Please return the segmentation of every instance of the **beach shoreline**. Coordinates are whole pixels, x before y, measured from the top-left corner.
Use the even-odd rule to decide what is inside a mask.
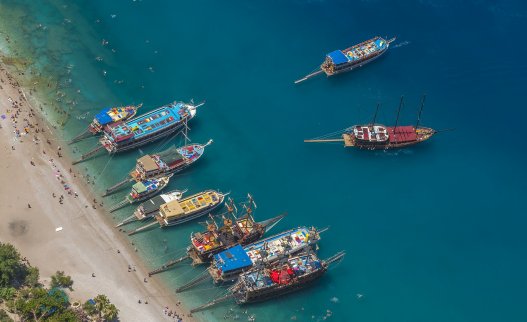
[[[80,169],[82,165],[75,167],[71,165],[71,155],[59,146],[63,144],[37,108],[32,108],[26,98],[31,91],[23,89],[10,70],[2,64],[0,68],[0,116],[0,148],[3,156],[0,178],[3,183],[0,187],[0,216],[3,223],[0,227],[0,238],[2,242],[12,243],[30,263],[40,269],[41,280],[47,283],[51,275],[59,269],[74,279],[73,292],[68,292],[72,302],[77,300],[83,302],[100,294],[107,295],[120,311],[120,321],[175,320],[163,313],[165,309],[176,311],[184,321],[194,321],[173,292],[169,290],[156,278],[148,278],[148,269],[134,250],[134,246],[118,231],[113,228],[114,223],[100,204],[103,199],[93,194]],[[31,101],[38,100],[38,96],[27,97]],[[62,194],[63,202],[58,202]]]

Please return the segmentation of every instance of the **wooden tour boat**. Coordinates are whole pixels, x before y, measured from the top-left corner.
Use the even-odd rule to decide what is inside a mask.
[[[132,186],[131,192],[127,195],[125,199],[111,208],[109,212],[113,212],[126,206],[126,205],[136,203],[150,198],[158,193],[167,186],[172,175],[168,175],[163,177],[145,180],[137,183]]]
[[[137,160],[135,169],[130,172],[128,178],[114,185],[106,190],[105,196],[115,192],[126,185],[132,182],[136,182],[169,174],[174,174],[182,171],[193,164],[200,159],[204,152],[206,147],[213,143],[213,140],[209,140],[206,144],[187,144],[177,148],[173,146],[163,151],[142,156]]]
[[[207,230],[203,232],[191,233],[190,237],[191,243],[187,248],[186,254],[182,257],[169,261],[160,267],[150,272],[149,275],[160,273],[187,259],[192,260],[192,265],[196,265],[208,263],[212,260],[214,255],[228,248],[238,244],[243,245],[255,242],[261,238],[279,222],[286,216],[283,214],[257,223],[252,216],[252,206],[257,207],[249,193],[247,202],[241,204],[246,212],[240,216],[236,216],[237,208],[231,198],[227,204],[228,214],[222,214],[223,225],[217,225],[215,217],[209,214],[210,219],[205,222]]]
[[[132,235],[148,228],[158,223],[161,228],[171,226],[178,225],[200,217],[220,207],[223,203],[226,194],[213,190],[207,190],[180,200],[175,200],[167,203],[160,206],[159,212],[155,216],[155,221],[139,228],[129,233],[129,235]]]
[[[127,218],[115,227],[119,227],[134,221],[142,221],[146,219],[151,218],[159,211],[159,207],[164,204],[176,200],[180,200],[184,193],[188,190],[174,190],[167,193],[156,196],[140,204],[135,210],[133,215]]]
[[[431,128],[419,126],[421,114],[424,106],[425,96],[423,96],[416,126],[408,125],[402,126],[398,125],[400,111],[404,103],[402,96],[401,98],[396,118],[395,126],[386,126],[375,122],[379,105],[377,105],[377,109],[372,123],[361,125],[355,125],[342,131],[336,132],[326,136],[305,140],[303,142],[313,143],[343,142],[345,147],[351,147],[370,150],[382,150],[402,148],[417,144],[426,141],[439,132]],[[341,137],[334,137],[339,134]]]
[[[94,118],[86,130],[78,135],[69,142],[71,144],[79,141],[88,137],[96,135],[102,132],[104,127],[108,125],[127,120],[132,118],[136,115],[137,111],[143,104],[136,105],[138,106],[133,105],[118,107],[107,108],[96,114]]]
[[[344,250],[338,253],[325,260],[321,260],[314,252],[307,250],[307,251],[293,257],[285,257],[280,260],[270,264],[264,263],[241,274],[235,284],[227,290],[227,294],[191,310],[191,314],[203,310],[230,299],[234,299],[235,302],[240,305],[263,301],[299,290],[308,285],[313,281],[321,277],[328,269],[329,265],[342,259],[345,255]]]
[[[345,72],[351,71],[377,59],[387,51],[391,43],[396,39],[395,37],[388,40],[378,36],[343,50],[336,50],[327,54],[325,60],[318,69],[293,83],[297,84],[324,72],[328,77]]]
[[[136,148],[170,135],[174,133],[178,133],[196,114],[197,108],[203,105],[203,102],[199,104],[179,102],[176,101],[147,113],[127,121],[104,126],[104,135],[100,138],[98,146],[90,151],[82,155],[80,159],[74,162],[74,164],[78,163],[87,159],[104,149],[110,154],[118,153]]]
[[[262,262],[271,263],[283,257],[300,252],[309,248],[315,247],[320,238],[320,234],[328,229],[327,228],[321,229],[302,227],[298,227],[275,235],[245,246],[237,245],[214,255],[212,262],[207,271],[198,276],[184,285],[176,289],[176,292],[181,292],[190,288],[208,279],[212,278],[214,284],[233,283],[243,271],[246,271],[255,265]]]

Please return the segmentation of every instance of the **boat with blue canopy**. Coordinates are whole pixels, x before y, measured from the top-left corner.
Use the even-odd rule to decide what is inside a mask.
[[[232,287],[228,288],[226,294],[191,310],[191,314],[203,310],[225,301],[232,299],[239,305],[263,301],[299,290],[310,284],[322,276],[328,269],[331,264],[342,260],[346,253],[341,251],[330,257],[324,260],[320,259],[313,251],[308,250],[295,256],[279,261],[268,264],[259,265],[241,274],[236,282]]]
[[[329,77],[341,73],[353,70],[362,66],[378,58],[387,51],[391,43],[396,39],[395,37],[388,40],[378,36],[343,50],[336,50],[327,54],[325,60],[318,69],[304,77],[295,81],[295,84],[302,82],[319,74],[324,73]]]
[[[193,118],[196,114],[197,108],[205,104],[203,102],[197,105],[192,102],[188,103],[176,101],[125,122],[120,122],[109,124],[104,127],[104,134],[99,141],[100,145],[88,152],[82,155],[81,158],[72,164],[75,164],[87,159],[97,153],[104,148],[111,154],[117,153],[133,149],[154,141],[158,140],[174,133],[179,133],[183,127],[187,127],[187,122]]]
[[[92,121],[86,130],[78,135],[70,141],[70,144],[77,142],[88,137],[96,135],[102,132],[104,127],[108,125],[127,120],[132,118],[136,115],[137,111],[143,104],[136,105],[131,105],[119,107],[108,107],[97,113]]]
[[[235,282],[241,273],[261,264],[267,265],[287,256],[301,252],[306,250],[316,248],[316,245],[320,239],[320,234],[329,228],[318,229],[314,227],[310,228],[303,226],[288,230],[245,246],[236,245],[214,255],[212,263],[206,271],[184,285],[176,289],[176,292],[182,292],[206,280],[211,278],[215,284],[222,284]]]
[[[209,273],[213,279],[214,283],[233,282],[242,271],[252,267],[255,263],[264,262],[272,262],[285,255],[296,253],[317,243],[320,238],[320,231],[313,227],[298,227],[261,240],[244,247],[237,245],[215,255],[212,264],[208,269]]]

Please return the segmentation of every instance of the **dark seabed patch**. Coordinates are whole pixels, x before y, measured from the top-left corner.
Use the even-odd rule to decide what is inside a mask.
[[[28,221],[22,220],[16,220],[9,222],[8,226],[10,234],[15,237],[18,237],[23,235],[26,234],[29,229],[29,225]]]

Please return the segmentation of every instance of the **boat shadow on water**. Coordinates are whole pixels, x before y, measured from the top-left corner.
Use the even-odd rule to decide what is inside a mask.
[[[323,289],[329,289],[329,285],[338,280],[332,278],[329,274],[325,275],[306,284],[302,287],[293,292],[278,295],[267,301],[261,301],[248,303],[237,305],[231,300],[220,302],[213,306],[210,310],[218,312],[238,312],[243,313],[249,316],[256,311],[268,308],[276,304],[273,300],[279,299],[284,304],[293,307],[297,306],[297,312],[303,312],[307,316],[311,316],[315,313],[306,308],[305,302],[313,292],[319,292]],[[205,282],[201,283],[193,289],[188,291],[198,294],[210,291],[211,284],[209,279],[209,283]],[[215,296],[222,293],[228,293],[229,288],[233,285],[217,285],[214,287],[221,291],[215,292]],[[205,315],[207,311],[199,311],[192,313],[195,315]]]
[[[425,144],[419,144],[409,147],[402,148],[398,149],[376,150],[358,149],[347,149],[342,152],[347,154],[354,158],[354,159],[371,161],[372,159],[376,159],[380,157],[385,158],[399,158],[403,157],[412,156],[412,158],[418,157],[420,155],[426,156],[435,149],[435,142],[432,141]]]

